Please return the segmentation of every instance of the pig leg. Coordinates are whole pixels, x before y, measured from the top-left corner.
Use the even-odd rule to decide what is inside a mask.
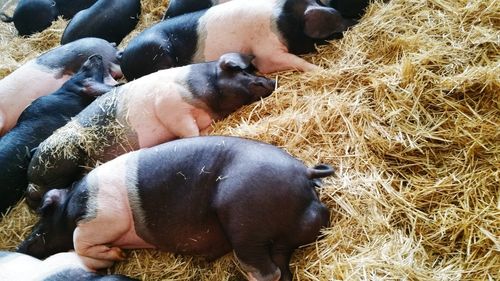
[[[89,222],[81,224],[75,229],[73,237],[74,245],[76,253],[81,256],[84,263],[88,268],[95,270],[109,267],[116,261],[124,260],[126,257],[125,253],[118,247],[105,246],[117,240],[127,232],[129,225],[120,219],[118,223],[113,223],[117,220],[112,211],[106,219],[103,214],[99,214],[98,217]],[[100,229],[97,236],[96,229]]]
[[[274,263],[278,266],[281,272],[281,277],[280,281],[292,281],[292,274],[289,267],[290,260],[293,253],[293,249],[291,249],[291,247],[284,245],[279,245],[275,244],[273,247],[272,252],[272,259]]]
[[[179,120],[178,126],[174,129],[172,130],[175,135],[181,138],[191,137],[195,137],[200,135],[200,133],[196,120],[194,119],[189,115],[188,115],[183,118]]]
[[[268,242],[260,242],[254,241],[252,244],[251,240],[243,240],[241,241],[232,241],[235,254],[242,267],[247,272],[249,281],[279,281],[281,276],[280,269],[272,262],[270,254]]]
[[[316,71],[321,69],[320,67],[310,63],[299,57],[295,55],[283,51],[278,53],[273,53],[273,56],[261,56],[257,53],[255,53],[256,57],[253,62],[254,64],[260,72],[265,74],[268,73],[293,69],[300,71]]]
[[[171,116],[165,116],[165,118],[160,118],[161,123],[167,128],[170,128],[170,130],[175,136],[180,138],[191,137],[195,137],[201,135],[196,121],[190,114],[184,114],[180,116],[174,120],[173,121]]]

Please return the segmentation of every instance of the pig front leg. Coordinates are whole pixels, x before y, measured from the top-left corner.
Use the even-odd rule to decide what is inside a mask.
[[[294,69],[300,71],[304,72],[309,71],[316,71],[321,69],[320,67],[310,63],[299,57],[295,55],[289,53],[285,51],[281,51],[277,53],[272,53],[272,56],[261,56],[257,53],[255,53],[256,57],[253,62],[254,64],[260,72],[265,74],[275,72]]]
[[[202,120],[198,116],[197,109],[183,100],[182,96],[188,96],[191,94],[183,92],[186,91],[180,87],[175,89],[178,91],[168,98],[163,97],[159,97],[155,103],[155,114],[158,119],[165,128],[176,137],[182,138],[189,137],[195,137],[200,135],[200,127],[202,128],[198,122]]]
[[[111,267],[115,261],[125,260],[126,256],[124,252],[118,247],[111,247],[107,245],[117,240],[128,231],[126,224],[120,224],[112,223],[117,219],[111,215],[108,219],[102,217],[102,216],[89,222],[80,225],[74,230],[73,239],[74,247],[77,254],[81,256],[84,264],[91,270],[96,270]],[[95,233],[97,228],[100,233]]]
[[[179,119],[177,125],[174,127],[172,129],[173,134],[180,138],[193,137],[199,136],[200,135],[200,131],[196,121],[191,115],[184,115]]]
[[[90,221],[79,223],[73,234],[73,243],[75,247],[75,252],[82,257],[83,263],[90,269],[95,270],[110,267],[116,261],[120,261],[126,258],[125,254],[120,248],[107,246],[111,244],[127,233],[131,225],[126,221],[130,218],[120,216],[121,210],[109,210],[108,208],[107,212],[102,212],[98,211],[98,216]]]

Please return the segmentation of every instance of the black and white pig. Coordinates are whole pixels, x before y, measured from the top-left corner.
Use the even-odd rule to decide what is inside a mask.
[[[54,0],[56,3],[58,9],[59,15],[66,19],[70,19],[74,17],[73,16],[79,12],[92,6],[98,0]]]
[[[321,228],[329,224],[329,211],[320,201],[315,188],[320,185],[320,178],[332,175],[334,170],[325,164],[310,168],[277,147],[265,143],[234,137],[208,136],[181,139],[123,155],[94,169],[81,180],[73,185],[72,189],[53,189],[46,194],[40,209],[41,219],[30,236],[19,246],[18,251],[40,258],[73,248],[89,268],[97,269],[111,266],[113,262],[125,258],[122,248],[154,248],[175,253],[205,256],[209,259],[215,259],[233,250],[250,280],[292,280],[289,262],[295,248],[316,241]]]
[[[313,51],[314,45],[333,34],[345,31],[353,22],[342,17],[335,9],[319,5],[313,0],[233,0],[201,11],[177,16],[161,22],[145,30],[131,41],[122,54],[121,63],[123,73],[129,81],[161,69],[193,63],[213,60],[228,52],[237,52],[255,55],[254,65],[263,73],[294,69],[302,71],[308,71],[318,69],[318,67],[295,55]]]
[[[209,129],[213,120],[221,120],[244,105],[257,101],[271,94],[275,87],[275,81],[255,74],[255,70],[250,62],[253,57],[236,53],[222,55],[218,61],[196,64],[159,71],[115,88],[110,92],[100,97],[65,126],[58,130],[41,144],[31,160],[28,171],[28,177],[31,184],[27,196],[30,207],[37,206],[43,194],[49,189],[65,187],[80,177],[83,170],[82,166],[93,167],[97,161],[106,162],[126,152],[152,146],[178,138],[197,136]]]
[[[134,29],[138,21],[141,10],[140,0],[99,0],[89,8],[78,12],[68,24],[62,36],[61,44],[65,44],[85,37],[94,37],[101,38],[119,45],[123,38],[127,35]]]
[[[0,13],[0,20],[8,23],[13,22],[20,36],[27,36],[42,31],[51,25],[58,15],[58,11],[54,0],[20,0],[15,9],[12,17],[8,16],[4,13]]]
[[[9,280],[28,281],[75,281],[79,280],[106,281],[131,281],[138,280],[121,275],[100,275],[89,270],[83,263],[78,255],[74,252],[59,253],[51,256],[44,260],[40,260],[24,254],[12,252],[0,251],[0,280],[9,281]]]
[[[14,127],[22,111],[34,100],[39,97],[50,94],[60,88],[73,74],[77,72],[85,61],[92,55],[97,54],[102,56],[104,64],[106,68],[106,82],[113,83],[114,79],[122,76],[117,57],[117,51],[116,46],[102,39],[94,38],[85,38],[53,49],[26,63],[9,75],[0,80],[0,137]]]
[[[31,151],[34,149],[57,129],[65,125],[70,119],[81,111],[98,96],[103,94],[112,88],[104,84],[105,69],[101,55],[93,55],[85,62],[79,71],[58,90],[52,94],[38,98],[25,109],[19,118],[17,125],[4,136],[0,138],[0,194],[0,213],[4,213],[9,207],[14,205],[24,194],[28,185],[27,171],[31,156]]]

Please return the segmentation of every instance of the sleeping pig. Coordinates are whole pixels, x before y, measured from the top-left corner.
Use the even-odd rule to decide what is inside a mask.
[[[304,71],[313,70],[319,68],[295,55],[302,54],[314,50],[314,44],[336,33],[345,31],[352,23],[341,16],[335,9],[319,5],[313,0],[234,0],[201,11],[177,16],[161,22],[147,29],[132,40],[122,53],[121,64],[124,75],[129,81],[161,69],[197,62],[213,60],[228,52],[239,52],[256,56],[253,62],[260,72],[265,73],[293,69]]]
[[[233,137],[209,136],[181,139],[123,155],[94,169],[81,180],[73,185],[72,189],[53,189],[45,195],[40,209],[41,217],[32,234],[19,246],[18,251],[40,258],[73,248],[89,268],[96,269],[108,267],[115,261],[126,258],[121,248],[154,248],[175,253],[205,256],[209,259],[215,259],[233,250],[242,267],[248,274],[249,280],[292,280],[289,263],[294,250],[298,247],[315,241],[321,229],[329,224],[329,211],[319,200],[315,187],[319,187],[320,179],[333,174],[333,169],[325,164],[310,168],[277,147],[260,142]]]
[[[139,19],[141,8],[140,0],[99,0],[89,8],[81,11],[75,15],[73,19],[68,24],[62,36],[61,44],[65,44],[85,37],[95,37],[104,39],[110,42],[115,42],[118,46],[124,37],[134,29]]]
[[[38,98],[25,109],[21,115],[16,126],[0,139],[0,176],[0,213],[4,213],[8,208],[16,203],[23,195],[28,185],[27,172],[31,151],[56,130],[61,127],[93,101],[96,97],[112,89],[103,83],[105,69],[101,55],[93,55],[85,62],[79,71],[58,90],[52,94]]]
[[[15,9],[12,17],[8,16],[4,13],[0,13],[0,20],[7,23],[14,22],[14,25],[18,31],[19,35],[26,36],[42,31],[51,25],[58,15],[58,11],[54,0],[20,0]]]
[[[21,113],[32,101],[41,96],[47,95],[59,89],[74,73],[78,71],[87,58],[95,54],[102,56],[106,71],[107,81],[112,82],[110,74],[114,77],[121,77],[121,72],[116,55],[117,51],[116,47],[104,40],[96,38],[85,38],[53,49],[28,62],[4,78],[0,80],[0,137],[14,127]]]
[[[59,253],[49,257],[42,261],[27,255],[13,252],[0,251],[0,280],[43,281],[74,281],[78,280],[109,281],[130,281],[137,280],[121,275],[100,275],[90,271],[82,262],[79,256],[75,252]]]
[[[224,54],[218,61],[186,66],[159,71],[123,85],[100,97],[65,126],[61,128],[41,144],[31,160],[28,171],[28,179],[32,184],[28,191],[28,202],[32,207],[37,206],[42,194],[51,188],[61,188],[78,179],[83,171],[82,166],[93,167],[97,161],[102,162],[110,160],[123,153],[145,147],[150,147],[177,138],[197,136],[208,130],[212,121],[222,119],[242,106],[256,101],[271,94],[275,86],[274,80],[255,75],[253,67],[250,62],[253,57],[236,53]]]

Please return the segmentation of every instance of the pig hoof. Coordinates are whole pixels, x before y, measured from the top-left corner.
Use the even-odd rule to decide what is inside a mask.
[[[312,64],[311,64],[304,70],[307,72],[314,72],[323,70],[324,69],[319,66]]]
[[[124,251],[120,248],[116,247],[112,247],[110,250],[111,253],[112,251],[115,260],[119,260],[122,261],[126,259],[126,255]]]

